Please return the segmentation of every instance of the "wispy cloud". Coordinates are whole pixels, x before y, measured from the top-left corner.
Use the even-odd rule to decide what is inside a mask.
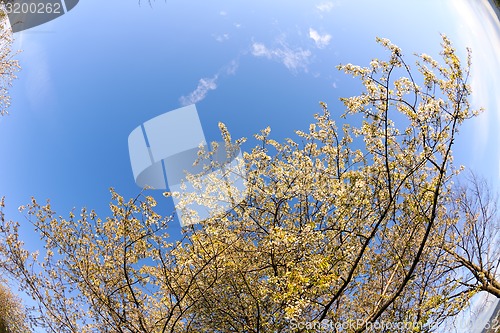
[[[318,31],[317,31],[312,28],[310,28],[309,31],[309,37],[314,40],[315,43],[318,48],[323,48],[327,46],[330,43],[332,36],[329,34],[320,35]]]
[[[293,50],[284,43],[281,43],[281,46],[276,48],[267,48],[264,44],[256,42],[252,44],[252,55],[259,57],[265,57],[269,59],[278,60],[290,70],[295,71],[301,69],[307,72],[307,67],[311,53],[310,51],[299,48]]]
[[[217,82],[218,76],[217,74],[211,78],[201,78],[198,83],[196,89],[186,96],[182,96],[180,99],[181,104],[184,106],[197,103],[205,98],[209,91],[217,89]]]
[[[331,11],[334,7],[334,6],[333,2],[329,1],[325,2],[323,2],[317,5],[316,6],[317,9],[322,12],[327,12]]]
[[[221,68],[214,76],[210,77],[201,78],[198,82],[196,89],[187,95],[181,96],[179,100],[182,106],[184,106],[197,103],[205,99],[208,93],[213,90],[216,90],[218,86],[217,83],[220,77],[226,75],[234,75],[238,68],[238,60],[234,59],[226,65]]]
[[[225,33],[221,35],[214,35],[214,38],[219,42],[223,42],[229,40],[229,34],[227,33]]]
[[[228,65],[224,67],[225,73],[229,75],[234,75],[236,72],[239,66],[238,61],[236,60],[232,60]]]

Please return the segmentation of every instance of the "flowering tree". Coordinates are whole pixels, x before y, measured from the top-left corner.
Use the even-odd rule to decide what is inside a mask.
[[[12,42],[12,33],[7,16],[3,10],[3,3],[0,2],[0,116],[6,114],[10,103],[10,97],[8,93],[12,83],[12,80],[16,78],[15,74],[20,68],[17,60],[13,59],[13,54],[11,50]]]
[[[26,314],[20,300],[7,289],[5,285],[0,284],[0,333],[22,333],[31,332],[26,319]]]
[[[460,282],[464,288],[473,291],[485,291],[500,298],[500,281],[497,277],[500,261],[500,242],[499,233],[500,229],[498,209],[498,197],[485,180],[470,172],[465,183],[457,185],[454,191],[452,206],[449,217],[461,222],[453,226],[448,235],[448,239],[443,248],[451,257],[451,263],[457,272],[459,267],[463,269]]]
[[[377,41],[390,53],[387,60],[374,59],[368,67],[341,65],[339,69],[361,80],[365,88],[361,95],[342,99],[347,110],[341,116],[352,121],[338,127],[325,104],[308,131],[297,131],[298,140],[288,139],[281,143],[271,139],[269,127],[255,137],[262,143],[246,154],[240,164],[244,169],[246,192],[242,201],[236,200],[229,211],[214,214],[200,224],[185,228],[182,240],[172,241],[166,233],[171,218],[163,218],[154,212],[155,200],[143,194],[127,201],[112,190],[111,216],[101,220],[94,212],[83,209],[78,216],[58,217],[49,204],[41,205],[35,200],[22,209],[45,241],[45,258],[25,250],[17,232],[19,224],[2,219],[0,253],[9,258],[8,269],[39,304],[40,321],[50,332],[315,332],[321,325],[340,326],[349,332],[361,332],[377,323],[386,331],[429,331],[442,320],[460,311],[475,290],[463,287],[463,282],[450,266],[457,249],[450,236],[461,218],[450,213],[452,179],[457,172],[452,163],[452,147],[460,125],[475,114],[468,104],[470,55],[465,65],[460,62],[449,40],[442,36],[442,65],[426,54],[419,55],[415,71],[406,63],[400,49],[384,38]],[[166,193],[167,196],[178,196],[181,203],[200,202],[200,197],[188,193]],[[220,125],[229,154],[245,140],[233,143],[227,129]],[[193,175],[190,179],[194,187],[212,179]],[[207,207],[213,201],[206,195]]]
[[[12,80],[16,78],[15,73],[19,68],[18,62],[13,59],[13,55],[11,51],[12,39],[12,31],[10,30],[7,17],[3,10],[3,3],[0,3],[0,116],[5,115],[10,104],[10,97],[8,92],[11,85]],[[0,279],[0,333],[24,333],[30,331],[26,320],[26,314],[20,300],[14,295],[10,291],[4,283],[3,279]],[[0,197],[0,210],[3,206],[3,199]],[[0,261],[0,270],[3,264]]]
[[[226,215],[207,221],[200,231],[193,230],[197,243],[183,249],[188,253],[198,253],[217,244],[213,253],[224,248],[224,262],[210,264],[214,286],[209,294],[204,290],[197,294],[194,315],[200,328],[227,331],[281,331],[305,322],[347,323],[351,331],[362,331],[375,322],[397,323],[410,322],[419,327],[435,323],[461,309],[472,292],[463,289],[444,263],[446,251],[442,247],[449,229],[457,221],[446,215],[450,194],[450,181],[454,174],[451,149],[460,124],[473,115],[466,98],[470,93],[467,81],[470,57],[464,69],[447,38],[443,37],[443,66],[427,55],[421,55],[417,68],[422,77],[417,81],[404,61],[400,49],[382,38],[378,41],[391,52],[389,61],[373,60],[367,68],[351,65],[338,66],[341,70],[360,78],[366,89],[360,96],[343,99],[347,110],[343,117],[362,115],[359,126],[345,124],[340,134],[326,106],[307,132],[298,132],[302,144],[291,140],[281,144],[269,138],[269,128],[258,137],[263,144],[245,156],[248,188],[247,199]],[[195,267],[210,263],[202,260]]]

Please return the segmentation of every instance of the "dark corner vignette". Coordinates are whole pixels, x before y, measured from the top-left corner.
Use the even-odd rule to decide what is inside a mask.
[[[75,7],[78,4],[79,0],[0,0],[0,3],[3,7],[4,12],[7,14],[12,30],[14,33],[29,29],[46,23],[65,14]]]

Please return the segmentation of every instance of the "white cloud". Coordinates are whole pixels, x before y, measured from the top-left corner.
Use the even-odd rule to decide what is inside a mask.
[[[239,65],[237,59],[234,59],[227,64],[218,71],[215,75],[210,78],[201,78],[198,82],[196,89],[187,95],[179,97],[179,100],[182,106],[186,106],[188,105],[197,103],[203,100],[208,95],[209,91],[217,89],[217,82],[220,77],[226,75],[235,75]]]
[[[334,7],[334,6],[333,2],[327,1],[329,2],[323,2],[317,5],[316,6],[317,9],[322,12],[327,12],[331,11]]]
[[[215,90],[217,87],[217,83],[218,75],[217,73],[214,77],[210,78],[203,78],[199,80],[197,88],[187,96],[182,96],[180,99],[181,104],[184,106],[196,103],[204,99],[210,90]]]
[[[252,43],[252,55],[259,57],[265,57],[269,59],[277,60],[284,64],[287,68],[294,71],[298,69],[302,69],[307,72],[307,66],[311,52],[308,50],[304,50],[300,48],[293,50],[289,48],[286,44],[282,43],[281,47],[276,48],[272,49],[268,48],[262,43]]]
[[[318,48],[323,48],[327,46],[330,43],[332,36],[328,34],[320,35],[317,31],[312,28],[310,28],[309,31],[309,37],[314,40],[315,43]]]
[[[227,33],[225,33],[221,35],[216,35],[215,37],[216,41],[221,42],[223,42],[229,40],[229,34]]]
[[[220,10],[219,14],[222,16],[226,16],[227,14],[227,12],[222,10],[221,12]]]
[[[268,50],[264,44],[258,43],[254,43],[252,46],[252,54],[255,56],[267,56],[269,59],[271,56],[271,51]]]

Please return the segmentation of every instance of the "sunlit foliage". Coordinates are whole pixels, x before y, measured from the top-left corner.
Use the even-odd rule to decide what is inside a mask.
[[[415,66],[405,62],[402,51],[385,38],[377,40],[388,52],[387,60],[373,59],[367,68],[350,64],[338,66],[340,70],[360,80],[365,89],[360,95],[341,99],[346,109],[333,115],[324,103],[307,131],[297,131],[297,138],[278,142],[272,139],[270,127],[255,136],[261,143],[245,154],[241,163],[246,179],[245,199],[234,203],[229,211],[215,214],[200,224],[185,228],[182,239],[174,241],[167,234],[172,218],[163,218],[154,212],[155,200],[144,194],[127,201],[112,190],[111,216],[103,219],[87,209],[65,218],[56,215],[49,203],[41,204],[34,200],[22,209],[45,243],[44,258],[25,250],[18,234],[19,223],[2,220],[3,242],[0,251],[9,260],[8,269],[39,304],[40,321],[51,332],[316,332],[319,324],[344,326],[347,332],[362,332],[375,323],[400,324],[384,331],[430,331],[443,320],[461,310],[477,289],[466,288],[450,266],[456,246],[449,240],[461,217],[448,211],[453,207],[452,180],[459,171],[453,166],[452,147],[461,124],[476,114],[468,104],[470,55],[462,65],[447,37],[442,36],[442,64],[425,54],[419,55]],[[236,148],[245,140],[233,142],[225,126],[220,125],[227,148]],[[165,193],[177,196],[186,204],[199,201],[201,197],[186,193]],[[194,176],[189,179],[195,184],[212,180]],[[216,190],[201,200],[210,201]],[[209,183],[201,188],[213,189]]]

